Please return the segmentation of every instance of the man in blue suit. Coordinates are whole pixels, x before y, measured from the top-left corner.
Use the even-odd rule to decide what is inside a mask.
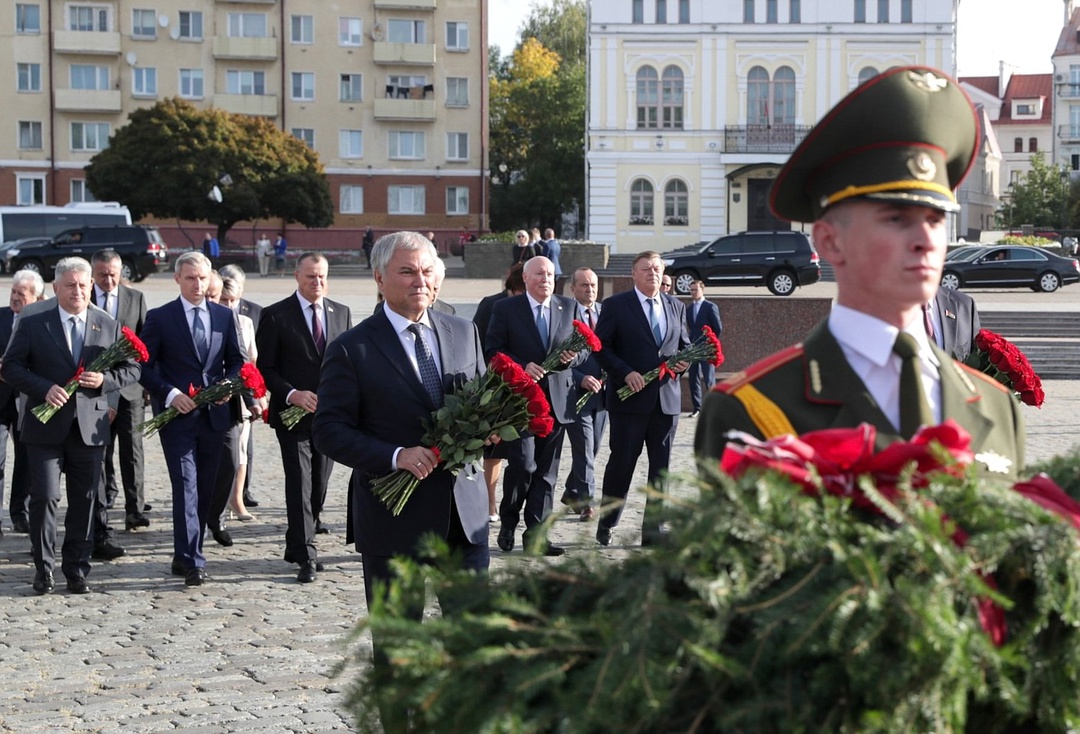
[[[646,251],[636,255],[632,268],[634,289],[605,298],[596,331],[603,348],[594,355],[609,376],[607,402],[610,419],[610,453],[602,485],[603,500],[596,538],[601,545],[610,545],[613,529],[618,524],[637,461],[644,445],[648,455],[648,483],[654,490],[663,491],[662,481],[668,467],[681,407],[681,389],[678,379],[658,379],[646,385],[643,376],[689,345],[684,306],[675,298],[661,292],[663,265],[659,253]],[[642,545],[650,545],[661,539],[657,502],[651,498],[647,501],[642,531]],[[616,393],[625,384],[635,393],[623,401]],[[674,371],[681,374],[689,365],[678,362]]]
[[[697,280],[692,283],[690,288],[691,302],[686,309],[686,314],[689,339],[694,342],[703,334],[703,327],[708,326],[719,339],[722,331],[722,324],[719,309],[714,303],[705,299],[703,281]],[[705,390],[711,390],[715,382],[715,368],[710,362],[693,362],[688,371],[688,377],[692,407],[691,417],[695,417],[702,408],[702,382],[705,382]]]
[[[150,394],[154,415],[172,406],[181,414],[161,429],[160,436],[172,487],[174,546],[172,573],[185,576],[187,586],[201,585],[206,578],[202,544],[226,431],[232,422],[228,403],[198,407],[188,393],[190,387],[202,388],[239,373],[243,362],[233,310],[206,300],[211,268],[210,262],[201,252],[185,252],[176,260],[174,278],[180,289],[180,298],[148,311],[141,337],[150,353],[140,381]]]

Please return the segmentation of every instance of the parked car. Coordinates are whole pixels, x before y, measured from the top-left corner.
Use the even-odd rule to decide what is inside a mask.
[[[80,256],[89,260],[96,251],[107,249],[115,250],[122,258],[121,277],[136,283],[152,273],[168,269],[168,249],[156,227],[141,225],[120,225],[100,227],[87,226],[66,230],[50,240],[10,247],[2,252],[5,272],[13,272],[24,269],[37,271],[46,282],[52,280],[54,268],[60,259],[70,256]]]
[[[1076,259],[1058,256],[1038,247],[1024,246],[991,246],[981,248],[945,262],[941,283],[943,287],[950,289],[969,287],[1029,287],[1036,291],[1053,292],[1063,285],[1080,281],[1080,264]]]
[[[764,285],[774,294],[787,296],[794,292],[796,287],[819,282],[821,275],[819,256],[804,233],[793,231],[755,231],[723,236],[688,254],[672,254],[663,258],[666,271],[672,275],[674,291],[681,295],[688,295],[693,281],[700,279],[707,285],[717,286]]]
[[[4,243],[0,246],[0,272],[13,272],[7,270],[7,263],[6,252],[14,248],[33,247],[47,243],[52,239],[48,237],[34,236],[36,237],[27,237]]]

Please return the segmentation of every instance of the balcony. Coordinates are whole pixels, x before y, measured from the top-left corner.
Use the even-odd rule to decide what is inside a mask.
[[[767,153],[790,154],[805,137],[813,126],[799,126],[791,124],[777,124],[769,125],[756,124],[741,126],[725,126],[724,153]]]
[[[382,98],[374,100],[374,116],[378,120],[434,121],[436,117],[436,109],[434,100],[408,99],[392,99]]]
[[[121,50],[121,34],[113,32],[76,31],[54,31],[54,48],[57,53],[103,55],[119,56]]]
[[[278,59],[278,46],[277,39],[272,37],[258,38],[216,36],[213,40],[213,56],[218,59],[262,60],[271,61]]]
[[[279,113],[278,106],[278,97],[274,95],[248,95],[226,94],[214,94],[213,99],[214,107],[236,114],[263,117],[277,117]]]
[[[387,42],[374,42],[374,60],[376,64],[420,65],[427,66],[434,66],[436,59],[436,46],[432,44],[422,44]]]
[[[91,112],[108,112],[117,113],[122,111],[121,91],[117,90],[91,90],[69,89],[56,89],[55,94],[55,101],[56,109],[60,111]]]
[[[1071,99],[1080,98],[1080,83],[1057,83],[1058,95],[1061,98],[1069,98]]]
[[[374,8],[379,9],[408,10],[429,10],[434,11],[436,8],[436,0],[374,0]]]
[[[1069,124],[1058,126],[1058,137],[1062,142],[1069,143],[1073,143],[1080,142],[1080,124],[1075,125]]]

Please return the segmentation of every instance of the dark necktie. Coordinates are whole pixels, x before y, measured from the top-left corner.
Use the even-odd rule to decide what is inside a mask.
[[[205,325],[201,318],[202,307],[195,307],[192,311],[193,315],[192,330],[193,337],[201,364],[205,366],[208,357],[209,347]]]
[[[324,331],[318,313],[320,306],[316,303],[310,306],[311,310],[312,326],[311,330],[315,346],[321,356],[324,352],[326,343]]]
[[[937,343],[934,326],[932,313],[929,304],[923,304],[922,308],[924,320],[924,328],[931,342]]]
[[[656,312],[657,305],[655,298],[648,298],[647,300],[649,304],[649,321],[657,347],[661,344],[663,340]]]
[[[537,309],[536,325],[540,335],[543,346],[546,351],[549,347],[549,339],[550,339],[548,323],[543,313],[543,306],[538,304]]]
[[[414,323],[406,327],[414,334],[414,345],[416,360],[422,383],[436,408],[442,407],[444,401],[441,380],[431,352],[423,336],[422,325]]]
[[[592,309],[590,308],[585,310],[586,318],[588,327],[592,330],[595,328],[595,322],[592,313]]]
[[[903,438],[910,439],[920,427],[932,425],[934,420],[923,386],[919,354],[919,344],[913,336],[904,332],[899,332],[892,350],[902,359],[899,386],[900,416],[900,433]]]
[[[79,364],[83,342],[83,338],[80,327],[80,320],[72,315],[69,319],[69,334],[73,359],[76,364]]]

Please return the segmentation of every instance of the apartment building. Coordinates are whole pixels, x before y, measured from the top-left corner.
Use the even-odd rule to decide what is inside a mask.
[[[365,0],[329,3],[307,0],[112,0],[9,2],[0,12],[0,35],[9,51],[0,51],[0,77],[6,133],[0,135],[0,204],[56,204],[92,200],[82,169],[132,111],[172,96],[235,113],[267,117],[315,149],[328,174],[337,217],[331,230],[315,233],[295,226],[287,231],[293,246],[358,246],[362,230],[369,224],[378,231],[413,229],[444,235],[487,228],[487,0]],[[259,226],[279,230],[280,222],[263,222]]]
[[[589,80],[587,132],[588,237],[615,244],[616,251],[667,250],[729,232],[790,227],[772,217],[765,203],[768,189],[779,168],[822,115],[863,80],[895,65],[924,64],[954,73],[957,0],[918,2],[911,0],[735,0],[720,2],[699,0],[592,0],[588,42]]]

